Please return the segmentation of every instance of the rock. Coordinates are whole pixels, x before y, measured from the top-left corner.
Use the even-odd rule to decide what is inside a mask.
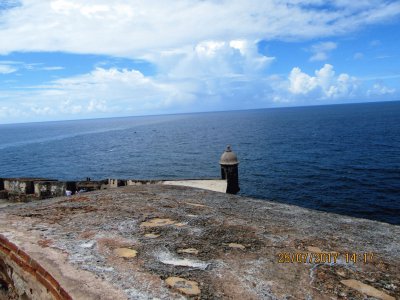
[[[208,207],[210,206],[195,203],[186,202],[186,204],[196,207]]]
[[[357,280],[351,279],[347,280],[342,280],[341,283],[366,295],[380,299],[385,300],[396,300],[395,298],[381,291],[380,291],[373,287],[363,283]]]
[[[175,277],[169,277],[164,281],[168,284],[167,285],[174,289],[175,289],[184,294],[189,296],[193,296],[200,295],[201,291],[200,290],[197,282],[184,279],[185,278]]]
[[[80,244],[80,247],[83,248],[91,248],[95,245],[95,241],[88,241],[90,242]]]
[[[148,238],[156,238],[160,236],[160,234],[149,233],[144,235],[144,236]]]
[[[166,218],[155,218],[148,221],[142,222],[140,226],[143,227],[160,227],[174,224],[178,223],[176,221]]]
[[[163,263],[163,264],[176,266],[192,268],[204,270],[211,264],[203,261],[184,258],[179,257],[174,255],[174,254],[167,252],[162,252],[158,254],[158,257],[159,261]]]
[[[339,276],[344,277],[346,276],[345,272],[340,270],[336,272]]]
[[[196,255],[200,252],[197,249],[193,248],[188,248],[186,249],[178,249],[177,252],[180,253],[194,254]]]
[[[320,248],[312,246],[308,246],[307,249],[309,251],[315,253],[321,253],[322,251]]]
[[[118,256],[124,258],[133,258],[137,256],[137,251],[133,249],[127,248],[116,248],[118,249],[114,249],[114,253]]]
[[[245,250],[246,247],[244,245],[236,243],[230,243],[227,245],[231,248],[235,248],[238,249]]]

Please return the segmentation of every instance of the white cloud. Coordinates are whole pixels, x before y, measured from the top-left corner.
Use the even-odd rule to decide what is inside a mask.
[[[287,77],[280,75],[268,75],[244,68],[250,58],[260,59],[251,55],[246,57],[251,51],[240,52],[234,47],[231,53],[232,42],[213,42],[209,44],[203,44],[178,57],[173,57],[178,69],[171,69],[172,73],[155,76],[146,76],[135,70],[109,68],[98,68],[86,74],[55,80],[46,85],[36,86],[27,91],[16,91],[0,92],[0,123],[16,121],[15,119],[27,121],[40,117],[41,120],[50,119],[60,119],[122,115],[135,115],[228,109],[255,108],[269,106],[274,104],[317,104],[322,102],[329,103],[354,99],[365,99],[365,96],[374,97],[395,93],[395,90],[377,83],[369,89],[361,89],[359,81],[354,77],[346,73],[336,74],[332,65],[326,64],[312,74],[308,74],[295,66]],[[199,77],[182,76],[190,69],[198,68],[202,61],[207,67],[198,71]],[[237,55],[237,60],[223,59],[225,54],[229,58],[233,55]],[[205,72],[210,65],[214,65],[216,71]],[[239,62],[241,68],[234,64]],[[221,73],[220,70],[229,70]],[[183,73],[178,72],[184,69]]]
[[[353,98],[356,94],[358,87],[358,83],[356,78],[344,73],[343,73],[336,77],[333,66],[329,64],[325,64],[320,70],[316,70],[314,76],[311,76],[301,71],[301,69],[297,67],[293,68],[289,76],[289,84],[288,91],[294,96],[308,96],[312,95],[316,100],[321,99]]]
[[[296,67],[294,68],[293,68],[289,76],[290,85],[289,87],[289,91],[294,94],[301,94],[305,95],[314,90],[318,85],[316,77],[312,77],[307,74],[302,72],[300,68]]]
[[[36,115],[50,115],[54,114],[54,110],[51,108],[47,106],[43,107],[33,106],[30,108],[32,112]]]
[[[77,76],[55,80],[46,85],[32,87],[27,91],[10,91],[6,93],[0,93],[1,112],[0,124],[16,117],[21,117],[27,120],[36,116],[43,116],[47,118],[70,118],[77,114],[81,117],[110,116],[116,113],[124,115],[136,115],[161,112],[172,110],[177,106],[181,108],[193,101],[190,94],[185,94],[185,89],[179,87],[179,83],[175,84],[155,80],[150,77],[146,77],[138,71],[125,69],[120,70],[114,68],[108,69],[98,68],[89,73]]]
[[[64,68],[65,67],[57,66],[42,66],[45,64],[41,63],[27,63],[20,61],[10,61],[2,60],[4,61],[0,61],[0,74],[10,74],[15,72],[19,70],[28,70],[32,71],[36,70],[43,71],[52,71],[63,70]]]
[[[314,54],[310,57],[310,61],[324,61],[328,59],[329,55],[330,52],[337,48],[337,44],[333,42],[322,42],[315,44],[311,47],[310,51]]]
[[[7,106],[0,106],[0,122],[1,124],[3,120],[4,121],[10,120],[10,115],[12,118],[19,117],[20,117],[24,115],[24,113],[20,110],[16,108],[12,108]],[[25,118],[27,114],[25,112]]]
[[[55,0],[51,1],[33,0],[23,0],[22,5],[2,12],[2,25],[0,29],[0,40],[8,42],[0,44],[0,53],[8,53],[14,51],[62,51],[78,53],[95,53],[135,58],[194,45],[207,40],[231,40],[246,39],[250,40],[305,39],[331,36],[347,33],[351,30],[356,30],[363,26],[382,22],[400,16],[400,2],[364,1],[350,5],[345,1],[332,1],[332,10],[318,9],[315,0],[283,2],[285,1],[259,0],[204,1],[192,0],[172,1],[164,2],[156,0],[89,0],[85,1],[71,0]]]
[[[41,70],[48,71],[54,71],[63,70],[64,68],[65,67],[57,66],[51,66],[47,67],[43,67],[39,69]]]
[[[203,110],[223,109],[223,105],[231,101],[231,108],[239,108],[244,98],[249,101],[259,98],[264,98],[265,94],[258,92],[264,90],[264,71],[275,58],[265,56],[258,53],[256,43],[245,40],[234,40],[230,41],[209,41],[200,43],[193,47],[185,47],[176,51],[162,53],[152,57],[161,71],[155,76],[145,76],[138,70],[97,68],[89,73],[73,77],[58,79],[44,85],[31,87],[28,92],[11,93],[11,97],[5,98],[11,108],[20,109],[36,115],[49,116],[65,118],[75,115],[83,116],[112,115],[118,114],[133,115],[189,111],[194,109],[199,111]],[[256,101],[247,105],[257,105]]]
[[[54,81],[49,87],[43,87],[50,91],[60,93],[57,97],[63,100],[68,98],[75,110],[78,105],[82,103],[86,103],[83,108],[90,112],[107,112],[122,111],[134,113],[140,113],[150,108],[155,110],[165,108],[173,104],[169,99],[174,98],[176,102],[180,102],[183,98],[179,90],[171,85],[158,82],[149,77],[146,77],[138,71],[134,70],[119,70],[114,68],[108,69],[98,68],[88,74]]]
[[[94,100],[91,100],[89,103],[88,108],[87,106],[87,111],[91,113],[92,112],[108,112],[109,109],[105,100],[98,101]]]
[[[8,74],[16,72],[18,69],[14,66],[2,64],[0,64],[0,74]]]
[[[182,48],[179,52],[165,53],[157,57],[152,57],[160,68],[162,73],[168,74],[169,77],[176,78],[194,78],[198,79],[211,78],[217,78],[237,76],[249,76],[259,73],[267,68],[272,61],[276,58],[259,54],[256,44],[247,40],[233,40],[231,41],[210,41],[202,42],[191,48]]]
[[[391,95],[395,94],[396,90],[397,89],[391,88],[390,88],[380,83],[376,83],[371,87],[373,88],[368,89],[367,94],[369,96],[378,96]]]

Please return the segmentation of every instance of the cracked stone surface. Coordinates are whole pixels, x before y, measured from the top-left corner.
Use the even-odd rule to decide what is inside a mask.
[[[40,263],[61,285],[75,299],[325,299],[366,299],[372,297],[383,299],[400,299],[400,226],[320,212],[283,204],[185,187],[161,185],[142,185],[93,192],[71,197],[63,197],[16,205],[8,205],[0,208],[0,223],[1,233]]]

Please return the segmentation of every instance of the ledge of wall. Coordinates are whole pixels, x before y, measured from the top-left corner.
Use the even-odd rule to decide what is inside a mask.
[[[3,288],[0,291],[0,296],[10,299],[14,299],[16,297],[19,299],[26,299],[39,300],[54,299],[67,300],[72,299],[69,295],[60,285],[56,279],[41,266],[38,262],[33,259],[24,251],[15,244],[11,242],[4,236],[0,234],[0,283]]]

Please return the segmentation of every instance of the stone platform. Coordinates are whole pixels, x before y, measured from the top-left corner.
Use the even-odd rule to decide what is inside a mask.
[[[156,184],[126,187],[3,207],[0,212],[0,299],[92,299],[330,299],[400,299],[400,226],[309,210],[293,206],[186,187]]]
[[[208,190],[218,192],[226,193],[227,187],[227,181],[225,180],[175,180],[173,181],[163,181],[162,183],[166,185],[183,186],[187,187],[191,187]]]

